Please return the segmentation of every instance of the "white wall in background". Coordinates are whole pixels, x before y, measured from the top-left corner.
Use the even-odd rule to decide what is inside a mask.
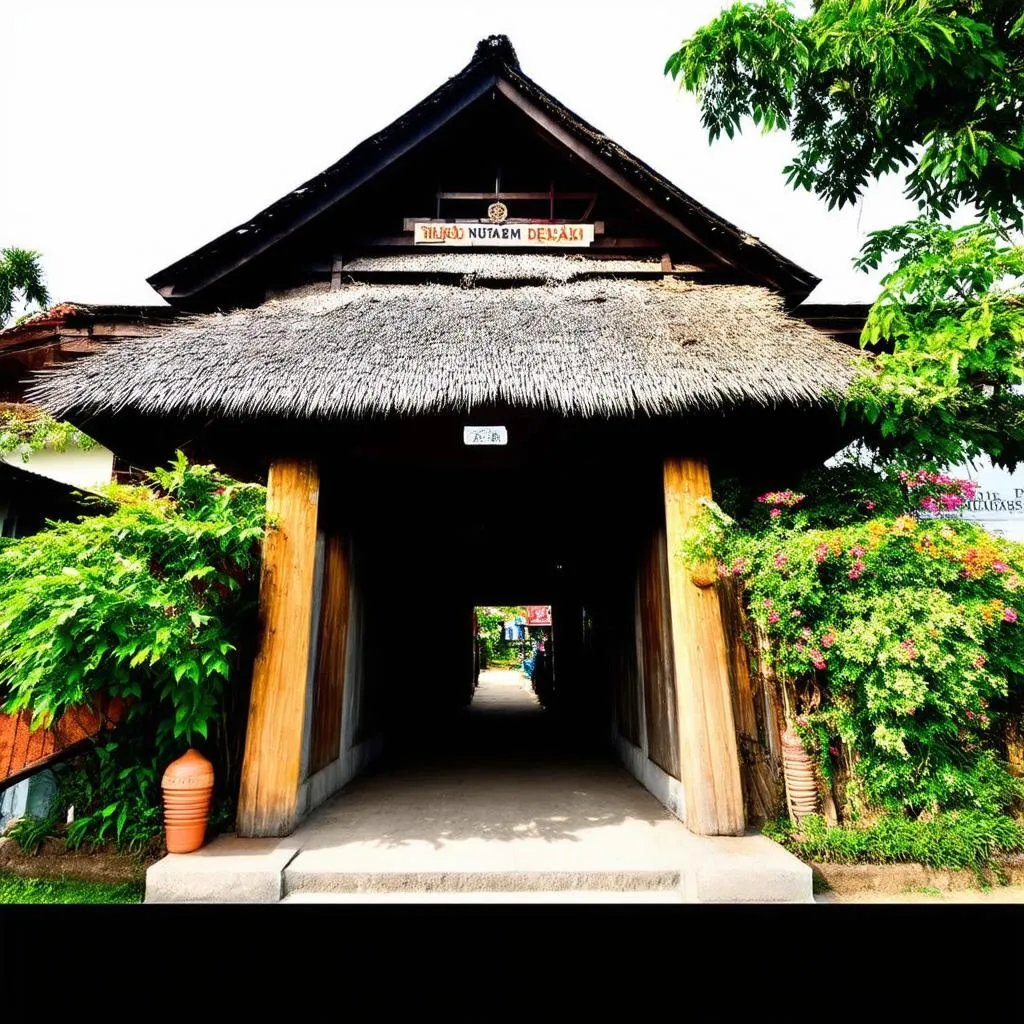
[[[111,482],[114,453],[99,444],[87,451],[70,444],[63,452],[47,449],[31,453],[26,462],[19,451],[2,457],[7,463],[75,487],[90,488]]]

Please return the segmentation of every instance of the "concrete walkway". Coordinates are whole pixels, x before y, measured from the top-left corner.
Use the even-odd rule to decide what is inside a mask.
[[[521,672],[485,671],[472,704],[454,716],[421,724],[416,733],[388,745],[396,753],[325,802],[286,841],[266,841],[257,854],[274,859],[283,902],[624,902],[764,901],[811,902],[811,870],[764,837],[712,838],[695,836],[603,750],[589,745],[539,706]],[[247,856],[246,840],[219,840],[203,850],[179,859],[178,870],[204,871],[197,858],[213,859],[217,848]],[[171,898],[172,889],[157,883],[154,893]],[[195,885],[192,898],[198,898],[204,883]]]
[[[302,850],[284,871],[284,887],[288,900],[309,899],[314,894],[471,894],[534,893],[539,901],[572,892],[570,899],[616,899],[680,901],[685,897],[686,869],[713,857],[725,872],[742,844],[747,855],[766,857],[799,874],[800,864],[759,836],[732,841],[696,837],[603,751],[566,733],[565,727],[540,707],[521,672],[485,671],[471,706],[445,723],[431,723],[426,742],[407,739],[401,757],[384,765],[380,772],[359,779],[321,807],[294,835]],[[791,897],[796,879],[786,875],[782,889]]]

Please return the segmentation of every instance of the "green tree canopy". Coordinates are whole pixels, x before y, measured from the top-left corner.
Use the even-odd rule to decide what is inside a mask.
[[[876,449],[907,464],[959,462],[983,454],[1010,468],[1024,460],[1024,398],[1013,390],[1024,382],[1024,249],[1013,244],[1008,229],[1024,227],[1024,14],[1019,0],[819,0],[808,17],[796,17],[788,0],[734,3],[671,54],[664,70],[697,97],[710,140],[732,135],[750,121],[768,131],[787,128],[797,146],[797,157],[784,169],[792,186],[813,191],[835,208],[856,201],[868,183],[890,172],[906,171],[906,193],[925,212],[918,220],[870,235],[857,265],[876,269],[887,255],[895,257],[896,268],[882,280],[883,290],[869,317],[861,344],[882,347],[847,396],[846,408],[872,425]],[[979,212],[978,222],[956,229],[945,218],[966,205]]]
[[[39,253],[19,248],[2,248],[0,252],[0,328],[4,325],[11,316],[16,302],[22,301],[44,307],[50,303],[49,295],[44,283]]]
[[[1024,221],[1024,16],[1020,0],[817,0],[810,17],[796,17],[788,0],[734,4],[697,32],[669,57],[665,71],[700,100],[703,122],[712,141],[724,133],[731,138],[748,120],[768,130],[787,127],[799,150],[795,160],[784,169],[792,185],[814,191],[835,207],[854,202],[871,180],[908,167],[906,194],[923,209],[947,216],[964,203],[995,213],[1005,222],[1020,227]]]

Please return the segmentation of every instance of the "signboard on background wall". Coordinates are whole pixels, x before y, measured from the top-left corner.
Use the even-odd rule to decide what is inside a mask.
[[[549,626],[552,624],[551,619],[551,606],[527,606],[527,626]]]
[[[1024,541],[1024,468],[1012,473],[979,459],[979,464],[969,470],[963,467],[949,471],[953,477],[969,477],[978,486],[974,498],[965,502],[959,513],[963,518],[974,522],[993,533],[1013,540]]]
[[[591,223],[505,224],[414,222],[414,245],[465,247],[481,246],[549,248],[586,247],[593,244],[596,226]]]

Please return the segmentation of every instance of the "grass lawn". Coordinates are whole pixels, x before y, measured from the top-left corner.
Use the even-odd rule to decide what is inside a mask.
[[[141,903],[144,895],[144,884],[140,882],[114,883],[87,882],[68,879],[57,880],[28,878],[8,873],[0,873],[0,904],[112,904]]]

